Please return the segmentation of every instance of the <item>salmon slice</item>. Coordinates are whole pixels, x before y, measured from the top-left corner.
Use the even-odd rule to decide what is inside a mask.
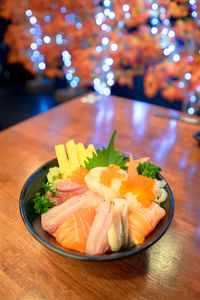
[[[84,253],[89,232],[90,227],[91,227],[96,214],[96,210],[95,207],[90,207],[86,208],[80,209],[76,211],[60,226],[54,234],[55,237],[58,243],[62,245],[63,247],[74,250],[79,252]]]
[[[137,245],[143,243],[146,236],[147,236],[154,230],[156,226],[159,222],[165,215],[166,213],[164,209],[157,204],[156,203],[152,203],[150,207],[146,208],[138,208],[131,210],[131,211],[128,218],[130,235],[133,242]]]
[[[159,221],[164,217],[166,213],[164,209],[160,206],[157,203],[153,202],[150,207],[146,208],[141,208],[143,207],[138,208],[138,212],[139,211],[146,216],[149,220],[154,230]]]
[[[151,224],[148,218],[139,211],[136,209],[135,209],[131,211],[128,218],[129,226],[129,230],[131,238],[134,244],[138,245],[139,244],[143,243],[145,238],[153,229]]]
[[[99,205],[99,206],[93,223],[90,229],[86,246],[85,252],[90,255],[98,255],[103,254],[110,250],[110,246],[108,240],[108,230],[111,224],[113,216],[113,211],[112,206],[113,206],[111,202],[104,202]]]
[[[54,234],[59,227],[64,223],[67,218],[71,216],[74,212],[80,209],[92,206],[96,206],[97,207],[104,199],[98,195],[90,191],[86,191],[86,192],[80,195],[75,196],[71,198],[65,202],[52,208],[47,212],[42,214],[41,217],[41,224],[43,229],[52,235],[54,235]]]

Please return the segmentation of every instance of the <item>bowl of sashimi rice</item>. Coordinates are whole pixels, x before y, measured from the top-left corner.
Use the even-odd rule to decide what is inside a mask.
[[[162,169],[151,162],[149,157],[133,158],[133,154],[127,155],[115,149],[114,142],[116,132],[115,130],[108,145],[97,150],[93,144],[86,146],[81,143],[77,143],[72,139],[63,144],[55,145],[55,158],[41,166],[28,178],[23,187],[20,196],[20,212],[25,225],[34,238],[49,249],[61,255],[72,258],[86,260],[108,260],[117,259],[135,254],[150,246],[164,234],[171,223],[174,211],[174,199],[169,185],[160,173]]]

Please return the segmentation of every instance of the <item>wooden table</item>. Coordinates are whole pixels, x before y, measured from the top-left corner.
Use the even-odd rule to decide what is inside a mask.
[[[103,98],[94,104],[83,104],[79,98],[61,105],[47,112],[27,120],[0,133],[0,260],[1,264],[0,277],[0,299],[74,299],[136,299],[140,300],[149,299],[200,299],[199,281],[200,277],[200,148],[192,136],[196,131],[200,130],[199,126],[153,116],[155,112],[169,112],[169,110],[140,102],[113,97]],[[54,148],[55,144],[63,143],[72,138],[77,142],[82,142],[86,144],[93,143],[97,148],[107,144],[114,129],[117,129],[116,147],[125,152],[132,152],[136,157],[151,156],[151,160],[163,168],[162,175],[166,178],[173,192],[175,200],[175,212],[173,220],[168,230],[162,238],[151,247],[136,255],[121,260],[102,262],[88,262],[62,257],[45,248],[32,237],[24,226],[19,210],[19,197],[22,186],[29,175],[37,168],[45,162],[55,157]]]

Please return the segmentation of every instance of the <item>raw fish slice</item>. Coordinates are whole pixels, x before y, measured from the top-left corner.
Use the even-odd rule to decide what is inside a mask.
[[[102,203],[101,203],[97,210],[97,212],[93,223],[91,228],[90,229],[88,238],[85,250],[86,254],[93,255],[98,255],[106,253],[108,251],[110,251],[110,247],[108,241],[108,228],[109,228],[112,221],[113,216],[112,205],[110,202],[104,202]]]
[[[66,197],[70,194],[79,195],[87,191],[89,189],[85,186],[83,186],[83,187],[76,190],[71,191],[67,192],[62,192],[64,191],[57,190],[56,194],[56,198],[57,197],[63,198]],[[51,194],[49,191],[47,195],[50,196],[51,196]]]
[[[95,207],[90,207],[86,208],[80,209],[71,214],[71,215],[57,230],[54,235],[58,243],[62,245],[63,247],[74,250],[84,253],[89,232],[89,230],[93,222],[94,218],[96,214],[96,210]]]
[[[146,208],[138,208],[138,210],[146,216],[149,220],[153,228],[154,229],[160,220],[164,217],[166,213],[164,209],[160,206],[154,202],[153,202],[150,207]]]
[[[53,201],[55,206],[59,205],[63,203],[63,199],[59,197],[50,197],[49,195],[49,199],[52,203]]]
[[[80,184],[73,181],[69,179],[65,179],[67,180],[62,180],[56,183],[52,186],[52,190],[53,189],[57,188],[58,191],[65,192],[69,192],[80,189],[86,186],[81,184]]]
[[[47,194],[47,195],[49,198],[51,202],[55,202],[55,205],[59,205],[66,201],[67,200],[77,195],[80,195],[87,191],[89,189],[85,186],[82,186],[84,187],[73,191],[65,192],[57,191],[55,197],[52,197],[52,195],[49,191]]]
[[[128,220],[129,222],[129,229],[132,240],[136,245],[139,244],[143,243],[145,237],[149,235],[155,228],[159,221],[164,217],[166,213],[164,209],[157,204],[156,203],[152,203],[150,207],[146,208],[138,208],[131,210]]]
[[[143,242],[145,238],[153,229],[153,228],[148,218],[139,211],[136,209],[135,209],[131,211],[128,218],[129,226],[129,230],[131,238],[133,243],[137,245],[143,243]]]
[[[71,198],[65,202],[59,205],[52,208],[47,212],[41,215],[41,222],[43,229],[52,235],[53,235],[60,225],[63,224],[66,219],[73,213],[77,210],[83,208],[85,208],[91,206],[97,206],[102,202],[105,200],[100,196],[90,191],[88,191],[80,195],[76,196],[75,196]]]
[[[128,245],[129,237],[128,216],[128,208],[127,201],[123,199],[119,198],[115,198],[112,202],[113,202],[113,218],[110,226],[108,230],[108,240],[112,251],[119,251],[122,246],[126,246]]]

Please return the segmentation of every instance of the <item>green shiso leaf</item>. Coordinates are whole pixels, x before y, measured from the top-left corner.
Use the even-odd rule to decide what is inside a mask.
[[[87,160],[85,162],[85,166],[88,171],[96,167],[106,167],[110,165],[108,164],[113,164],[117,165],[122,169],[127,170],[126,164],[128,160],[127,156],[122,153],[119,151],[115,150],[114,145],[114,141],[116,133],[116,130],[115,130],[110,140],[109,144],[107,148],[103,147],[102,150],[98,149],[97,152],[97,154],[95,153],[94,152],[92,158],[87,158]]]

